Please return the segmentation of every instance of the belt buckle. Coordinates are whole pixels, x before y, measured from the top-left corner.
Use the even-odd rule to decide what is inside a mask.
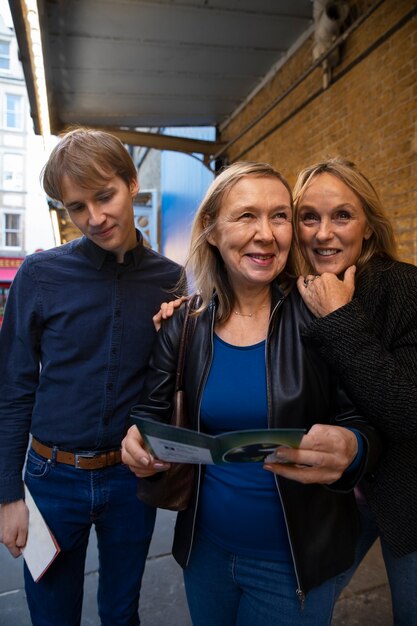
[[[75,468],[82,469],[79,464],[81,459],[89,459],[94,458],[98,455],[97,454],[93,452],[88,452],[84,453],[75,453],[74,456],[75,463],[74,464]]]

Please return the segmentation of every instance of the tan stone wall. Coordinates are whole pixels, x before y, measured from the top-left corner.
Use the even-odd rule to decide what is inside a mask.
[[[227,155],[231,162],[238,159],[270,161],[293,182],[299,169],[328,155],[340,155],[355,161],[375,185],[393,222],[402,259],[417,264],[417,22],[415,0],[386,0],[362,24],[348,36],[343,46],[342,61],[334,70],[333,81],[327,89],[323,89],[321,68],[316,69],[251,130],[229,148]],[[221,132],[221,141],[231,141],[258,116],[313,63],[311,38],[281,67],[277,73],[228,124]],[[374,3],[368,2],[356,2],[357,8],[362,11]]]

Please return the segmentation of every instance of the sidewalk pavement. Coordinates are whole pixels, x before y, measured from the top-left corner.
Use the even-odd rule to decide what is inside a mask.
[[[141,626],[192,626],[186,603],[181,570],[170,554],[175,517],[175,513],[167,511],[158,511],[156,526],[150,549],[141,592]],[[378,543],[368,554],[336,605],[332,626],[392,626],[389,589]],[[0,626],[31,626],[23,588],[22,559],[13,560],[4,547],[0,546]],[[100,626],[96,608],[97,564],[97,552],[94,532],[88,549],[85,578],[85,594],[82,621],[82,626]],[[275,625],[271,618],[270,626],[279,626],[278,621]]]

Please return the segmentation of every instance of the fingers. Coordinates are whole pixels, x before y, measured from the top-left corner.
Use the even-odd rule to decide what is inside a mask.
[[[162,319],[168,319],[172,316],[174,312],[176,307],[175,304],[176,301],[169,301],[171,302],[162,303],[161,306],[161,311]]]
[[[354,289],[355,283],[356,266],[354,264],[346,269],[344,276],[344,280],[345,284],[349,287],[353,287]]]
[[[179,308],[183,302],[188,299],[186,297],[182,297],[171,301],[162,303],[160,310],[162,319],[169,319],[174,314],[175,310]]]
[[[1,505],[0,510],[0,540],[7,548],[14,558],[18,558],[22,553],[22,548],[26,546],[29,517],[29,513],[25,503],[22,499],[18,501]]]
[[[308,466],[273,464],[265,464],[264,469],[285,478],[299,482],[303,484],[318,484],[329,485],[337,481],[340,477],[340,473],[335,470],[332,470],[328,468],[308,467]]]
[[[170,464],[156,459],[146,450],[142,436],[136,426],[131,426],[121,444],[122,460],[136,476],[142,478],[154,475],[156,472],[165,471],[170,468]]]
[[[297,285],[297,287],[301,295],[303,295],[303,292],[305,288],[304,285],[304,281],[305,279],[303,275],[299,276],[296,283]]]
[[[308,304],[311,298],[311,290],[308,290],[311,286],[320,276],[310,274],[305,276],[302,275],[298,277],[297,282],[297,286],[298,290],[304,301]]]
[[[341,280],[334,274],[326,272],[320,276],[308,275],[304,277],[300,276],[297,281],[297,286],[300,294],[304,302],[311,312],[318,318],[323,317],[333,312],[339,308],[347,304],[352,300],[355,288],[354,277],[354,268],[348,268],[345,275],[345,279]]]
[[[27,539],[27,534],[28,528],[19,528],[15,543],[16,549],[16,557],[20,556],[21,553],[22,555],[22,549],[25,547]]]
[[[121,444],[122,458],[122,462],[129,466],[133,470],[132,468],[146,468],[150,466],[152,462],[152,457],[144,447],[143,439],[139,431],[136,426],[131,426]]]
[[[299,447],[299,451],[305,451],[308,453],[306,457],[308,459],[311,454],[317,453],[317,462],[312,464],[323,465],[326,463],[333,468],[339,469],[343,472],[355,458],[358,450],[358,443],[355,434],[350,430],[340,426],[321,424],[314,424],[307,434],[303,436]],[[320,453],[324,455],[325,460],[321,461],[319,457]]]
[[[22,555],[22,550],[15,545],[17,544],[5,544],[11,555],[15,558],[17,558]]]
[[[298,449],[282,447],[278,449],[276,455],[278,463],[265,463],[264,468],[284,477],[304,483],[330,484],[338,480],[357,455],[358,446],[356,436],[348,429],[338,426],[315,424],[303,438]]]
[[[167,303],[163,303],[163,308],[162,315],[163,319],[169,319],[174,314],[175,310],[179,308],[184,301],[188,300],[188,298],[184,296],[181,297]]]
[[[305,276],[302,275],[298,277],[297,281],[297,285],[299,289],[302,287],[307,288],[309,284],[316,280],[321,278],[325,280],[329,277],[334,277],[329,280],[339,280],[335,274],[329,272],[325,272],[321,275],[315,274],[309,274]],[[354,279],[356,271],[356,266],[352,265],[347,268],[344,274],[344,276],[341,282],[349,283],[349,285],[354,284]]]
[[[321,277],[318,276],[320,275],[307,275],[304,279],[303,284],[304,288],[308,288],[309,285],[315,280]]]
[[[160,330],[162,320],[169,319],[173,315],[175,310],[180,307],[182,303],[188,298],[186,297],[182,297],[168,302],[163,302],[160,307],[160,309],[152,318],[156,332]]]
[[[156,331],[159,331],[161,326],[162,321],[171,318],[175,310],[181,304],[182,300],[179,299],[174,301],[168,302],[164,302],[161,304],[160,309],[152,318],[154,326]],[[174,303],[178,303],[177,305]]]

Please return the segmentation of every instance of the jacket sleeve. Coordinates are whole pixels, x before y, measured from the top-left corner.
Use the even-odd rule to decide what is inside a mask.
[[[401,266],[404,271],[388,272],[380,278],[384,283],[383,294],[380,298],[376,314],[383,319],[383,337],[379,338],[374,332],[375,324],[372,314],[358,298],[325,317],[316,320],[311,323],[305,334],[325,359],[338,373],[349,395],[358,408],[385,437],[395,441],[402,441],[417,437],[417,269],[412,266]]]
[[[0,336],[0,502],[11,502],[23,497],[22,473],[29,437],[32,414],[39,379],[41,334],[41,320],[38,289],[30,271],[30,267],[26,261],[19,270],[10,289]]]
[[[359,463],[355,465],[355,469],[350,469],[346,470],[339,480],[328,486],[329,489],[344,492],[352,490],[362,479],[364,475],[371,474],[376,467],[383,449],[382,442],[377,431],[369,421],[358,413],[351,401],[340,381],[336,381],[334,388],[334,395],[333,399],[334,409],[334,415],[332,421],[334,425],[347,428],[355,431],[362,439],[363,447],[362,456]]]
[[[185,303],[174,314],[171,318],[163,322],[155,343],[150,360],[146,377],[139,401],[132,409],[136,416],[150,417],[163,422],[169,422],[172,412],[180,338],[185,315]]]

